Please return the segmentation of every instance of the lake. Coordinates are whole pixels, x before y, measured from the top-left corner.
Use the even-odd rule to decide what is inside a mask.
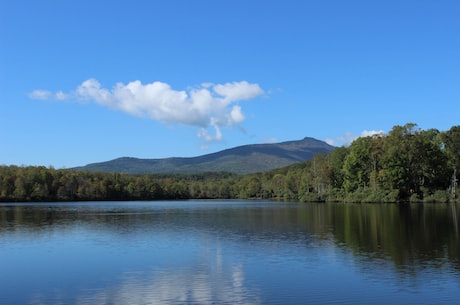
[[[253,201],[170,201],[166,202],[137,202],[11,203],[0,204],[0,304],[306,304],[460,304],[460,240],[459,236],[460,206],[441,204],[307,204]]]

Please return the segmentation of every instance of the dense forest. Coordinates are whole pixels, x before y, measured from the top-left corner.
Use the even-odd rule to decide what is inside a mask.
[[[239,175],[222,172],[187,175],[133,175],[118,173],[91,172],[49,168],[41,166],[0,166],[0,201],[67,201],[90,200],[157,200],[180,199],[264,199],[306,201],[370,202],[448,202],[457,199],[457,176],[460,171],[460,126],[453,126],[447,131],[442,132],[436,129],[422,130],[416,124],[410,123],[403,126],[394,126],[388,134],[358,138],[346,147],[337,147],[329,154],[316,154],[311,160],[267,172],[247,175]]]

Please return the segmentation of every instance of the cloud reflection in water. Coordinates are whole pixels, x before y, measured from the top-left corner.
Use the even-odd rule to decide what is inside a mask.
[[[196,273],[192,270],[182,272],[160,271],[149,275],[130,273],[132,274],[125,274],[119,284],[109,289],[96,292],[92,294],[90,293],[79,299],[79,304],[85,304],[86,300],[93,304],[204,304],[260,304],[259,298],[255,292],[244,287],[244,275],[241,264],[231,268],[228,273],[223,270],[219,270],[214,275],[203,271]]]
[[[148,271],[126,271],[117,278],[112,279],[105,287],[89,288],[82,288],[72,297],[65,291],[56,290],[52,292],[53,296],[38,294],[33,297],[30,304],[68,304],[68,299],[72,299],[72,304],[87,305],[94,305],[111,304],[115,305],[134,304],[229,304],[261,304],[261,298],[257,289],[245,286],[245,279],[244,266],[240,263],[225,263],[219,249],[217,249],[217,253],[213,254],[208,251],[202,252],[199,258],[200,263],[194,266],[180,266],[161,268]]]

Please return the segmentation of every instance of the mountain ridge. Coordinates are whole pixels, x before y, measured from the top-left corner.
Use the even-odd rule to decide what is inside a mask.
[[[253,144],[244,145],[194,157],[174,157],[154,159],[144,159],[132,157],[121,157],[109,161],[93,163],[78,167],[72,168],[76,170],[114,172],[136,174],[179,173],[190,174],[195,173],[223,171],[240,174],[247,174],[257,172],[263,172],[276,168],[286,166],[311,159],[315,153],[326,153],[331,151],[334,147],[322,141],[310,137],[306,137],[301,140],[288,141],[277,143]]]

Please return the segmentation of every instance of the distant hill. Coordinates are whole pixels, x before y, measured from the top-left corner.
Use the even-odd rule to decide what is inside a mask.
[[[322,141],[312,138],[307,137],[301,140],[270,144],[258,144],[246,145],[224,150],[218,152],[195,157],[182,158],[178,157],[158,159],[141,159],[129,157],[118,158],[110,161],[89,164],[85,166],[72,168],[78,170],[113,172],[128,173],[132,174],[175,173],[192,173],[224,171],[241,174],[245,174],[266,171],[304,161],[311,159],[315,153],[323,153],[332,151],[334,147]]]

